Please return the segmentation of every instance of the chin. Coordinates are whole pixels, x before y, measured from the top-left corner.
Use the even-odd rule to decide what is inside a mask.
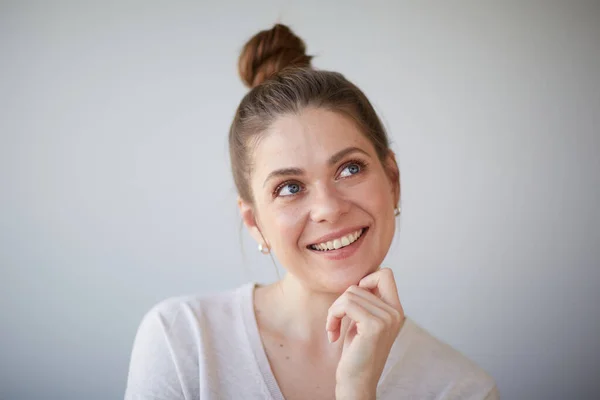
[[[340,294],[353,285],[357,285],[361,279],[378,269],[379,265],[375,267],[367,268],[363,267],[366,265],[375,265],[371,262],[355,266],[350,266],[346,268],[337,268],[324,271],[320,281],[320,285],[325,292]]]

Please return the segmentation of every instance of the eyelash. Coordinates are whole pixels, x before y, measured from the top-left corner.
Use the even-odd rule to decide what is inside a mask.
[[[342,165],[340,172],[344,170],[347,167],[354,164],[359,166],[360,170],[357,173],[347,177],[341,179],[346,179],[359,174],[365,171],[368,165],[367,163],[361,160],[355,159],[356,160],[351,160]],[[281,189],[290,184],[296,184],[299,186],[303,186],[297,182],[293,180],[289,180],[281,183],[275,189],[272,194],[273,198],[280,197],[293,197],[296,195],[279,196]]]

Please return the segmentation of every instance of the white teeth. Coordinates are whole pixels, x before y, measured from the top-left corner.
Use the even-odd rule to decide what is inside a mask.
[[[337,239],[330,241],[317,244],[310,246],[315,250],[324,251],[328,251],[341,248],[349,245],[356,241],[363,233],[363,229],[360,230]]]

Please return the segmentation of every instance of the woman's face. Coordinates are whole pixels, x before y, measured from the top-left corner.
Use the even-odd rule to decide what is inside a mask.
[[[276,120],[256,144],[253,154],[254,163],[250,185],[254,198],[254,207],[240,202],[243,219],[257,242],[262,243],[262,237],[289,273],[313,290],[339,293],[379,267],[389,248],[395,231],[394,209],[399,198],[399,177],[396,163],[391,151],[384,167],[377,156],[373,146],[351,119],[341,114],[322,109],[306,108],[301,114],[284,116]]]

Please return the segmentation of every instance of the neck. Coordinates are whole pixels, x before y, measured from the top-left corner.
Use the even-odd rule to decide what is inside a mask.
[[[340,294],[314,291],[304,285],[294,277],[288,274],[283,279],[276,283],[262,288],[261,300],[256,299],[257,307],[266,319],[262,319],[274,330],[286,337],[308,342],[328,344],[325,326],[329,308]]]

